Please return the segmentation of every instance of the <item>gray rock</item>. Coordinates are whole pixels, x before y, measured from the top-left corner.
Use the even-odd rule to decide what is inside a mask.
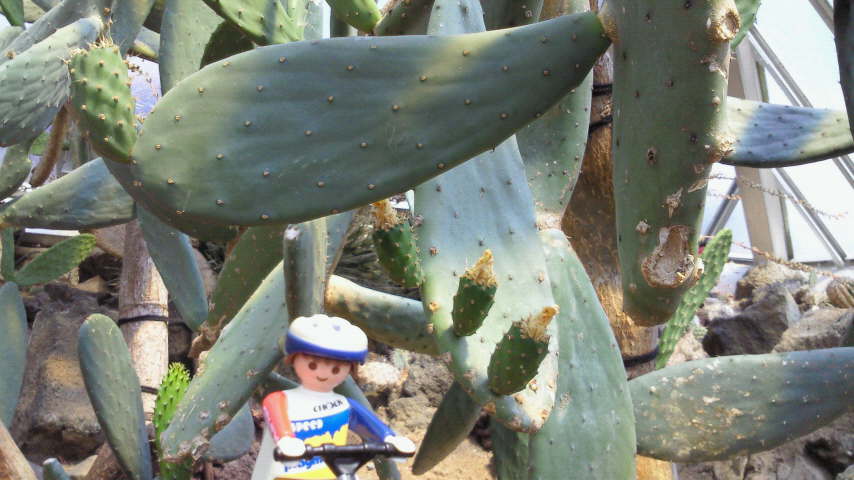
[[[708,462],[693,464],[677,464],[678,475],[680,480],[744,480],[744,473],[748,458],[746,457],[740,457],[735,459],[715,462]]]
[[[783,284],[767,285],[757,291],[752,303],[739,314],[733,317],[713,320],[708,326],[708,332],[703,341],[703,348],[712,356],[769,353],[781,339],[783,332],[798,322],[801,314],[796,303],[787,288]]]
[[[714,297],[709,297],[704,302],[696,314],[702,325],[707,325],[712,321],[719,318],[733,317],[738,314],[739,309],[738,309],[736,304],[734,304],[727,299],[722,299]]]
[[[452,383],[453,377],[446,367],[438,358],[427,355],[411,353],[408,369],[409,373],[403,385],[401,395],[407,397],[424,396],[431,407],[437,407]]]
[[[673,352],[668,360],[667,365],[673,365],[690,361],[706,358],[708,357],[700,342],[694,335],[693,329],[689,329],[677,343]]]
[[[836,478],[836,480],[854,480],[854,465],[851,465],[843,472],[839,474]]]
[[[78,329],[87,316],[94,313],[101,313],[115,318],[115,312],[99,305],[95,296],[61,284],[48,284],[42,291],[27,299],[28,309],[36,311],[28,347],[27,364],[21,396],[10,431],[23,452],[32,460],[40,462],[50,457],[60,457],[67,461],[81,460],[94,452],[104,440],[86,392],[78,363],[77,345]]]
[[[401,424],[409,431],[420,431],[425,429],[429,424],[436,409],[429,405],[426,398],[422,396],[416,397],[405,397],[396,399],[390,402],[387,408],[387,412],[390,421],[394,421],[397,424]]]
[[[838,347],[847,328],[854,320],[854,309],[848,309],[827,308],[812,311],[805,314],[799,322],[784,332],[779,342],[774,348],[773,352],[783,352],[831,348]]]
[[[768,262],[751,268],[737,283],[734,294],[736,299],[748,299],[754,295],[754,291],[766,285],[781,284],[785,286],[791,294],[797,291],[800,287],[809,283],[809,276],[806,272],[797,271],[773,262]]]
[[[355,374],[355,379],[368,398],[377,397],[390,394],[392,391],[399,390],[403,381],[403,376],[401,371],[393,365],[384,361],[372,360],[360,365]]]

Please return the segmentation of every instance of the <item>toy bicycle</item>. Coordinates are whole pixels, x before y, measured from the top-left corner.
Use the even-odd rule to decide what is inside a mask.
[[[357,478],[355,474],[363,465],[372,460],[377,456],[392,457],[412,457],[414,452],[401,452],[392,443],[376,443],[370,442],[360,444],[339,446],[331,444],[326,444],[314,447],[307,446],[303,455],[296,457],[285,456],[277,447],[274,452],[274,459],[281,462],[301,460],[319,456],[336,476],[338,480],[356,480]]]

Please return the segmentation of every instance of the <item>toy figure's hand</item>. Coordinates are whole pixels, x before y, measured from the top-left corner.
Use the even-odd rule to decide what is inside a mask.
[[[305,445],[302,440],[294,437],[285,436],[280,439],[277,444],[277,447],[282,454],[289,457],[301,457],[305,452]]]
[[[416,448],[413,442],[404,436],[392,436],[390,435],[384,438],[384,442],[388,443],[394,446],[399,452],[404,453],[411,454],[415,452]],[[397,463],[401,463],[407,459],[403,457],[389,457]]]

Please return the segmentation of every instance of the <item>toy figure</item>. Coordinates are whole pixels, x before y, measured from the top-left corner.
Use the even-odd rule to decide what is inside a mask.
[[[385,442],[394,446],[398,452],[411,454],[416,448],[409,439],[397,435],[368,409],[333,391],[359,363],[363,363],[367,353],[367,337],[361,329],[340,318],[320,314],[309,317],[299,317],[292,322],[287,333],[284,348],[287,362],[291,364],[301,384],[298,388],[270,393],[262,402],[266,428],[252,480],[291,479],[332,479],[337,478],[319,456],[292,462],[275,462],[272,455],[275,449],[288,457],[298,457],[304,454],[307,445],[314,446],[325,444],[346,445],[348,426],[365,441]]]

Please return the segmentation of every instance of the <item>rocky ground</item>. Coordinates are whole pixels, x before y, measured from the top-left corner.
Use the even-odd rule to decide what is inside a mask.
[[[87,315],[98,312],[115,317],[115,282],[118,260],[107,253],[91,258],[81,267],[76,288],[64,283],[53,283],[30,290],[25,299],[31,332],[25,385],[17,413],[10,429],[16,441],[35,466],[51,456],[60,458],[74,478],[83,478],[103,437],[87,398],[78,366],[76,347],[77,329]],[[721,293],[709,298],[697,315],[697,325],[681,341],[670,363],[713,356],[837,347],[844,332],[854,319],[854,305],[832,305],[826,294],[828,281],[773,264],[751,270],[736,286],[733,294]],[[723,462],[678,466],[680,480],[854,479],[854,415],[848,415],[809,435],[771,451]],[[451,379],[444,365],[427,356],[395,351],[383,345],[373,344],[371,357],[356,378],[379,414],[401,433],[416,439],[421,438]],[[468,440],[435,469],[419,479],[493,479],[488,431],[481,421]],[[355,241],[338,272],[377,288],[384,288],[398,294],[416,295],[389,285],[376,270],[370,255]],[[197,479],[249,479],[258,446],[258,441],[251,452],[225,465],[211,464],[197,471]],[[191,335],[176,316],[170,327],[170,360],[185,362]],[[370,465],[362,470],[360,478],[373,480],[376,476]],[[411,460],[400,467],[404,479],[414,478],[408,468]],[[260,412],[255,404],[256,430],[260,436]]]

